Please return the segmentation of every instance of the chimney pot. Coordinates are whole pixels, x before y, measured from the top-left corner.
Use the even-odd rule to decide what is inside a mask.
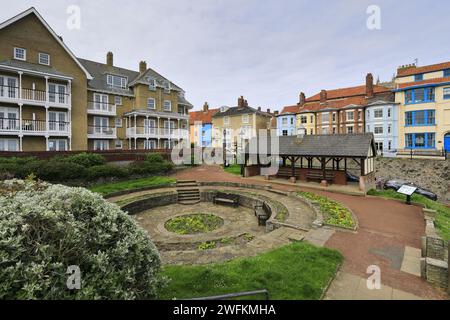
[[[320,95],[320,101],[321,103],[325,103],[327,99],[327,91],[325,90],[321,90]]]
[[[299,99],[299,105],[303,105],[306,101],[306,98],[304,93],[302,92],[300,92]]]
[[[370,98],[374,96],[373,79],[373,75],[370,73],[368,73],[366,77],[366,96]]]
[[[209,110],[209,106],[207,102],[205,102],[203,107],[203,111],[205,112]]]
[[[240,96],[238,99],[238,108],[241,108],[245,106],[245,101],[243,96]]]
[[[279,112],[280,111],[274,111],[274,115],[277,116],[278,116]]]
[[[113,65],[113,54],[111,51],[107,53],[106,61],[108,66],[112,67]]]
[[[147,65],[146,61],[140,61],[139,66],[139,71],[142,75],[147,69]]]
[[[269,113],[269,115],[271,111],[269,107],[267,110],[267,113]]]

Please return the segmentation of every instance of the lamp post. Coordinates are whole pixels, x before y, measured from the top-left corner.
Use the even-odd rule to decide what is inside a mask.
[[[223,163],[224,167],[227,167],[226,156],[226,129],[224,129],[223,132]]]

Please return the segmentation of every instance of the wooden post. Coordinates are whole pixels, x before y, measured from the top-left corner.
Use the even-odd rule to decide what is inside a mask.
[[[326,173],[325,166],[326,166],[325,162],[325,158],[321,158],[322,168],[323,181],[324,180],[326,180]]]
[[[295,159],[293,156],[291,159],[291,163],[292,177],[295,177]]]
[[[360,165],[361,169],[361,176],[364,176],[365,174],[365,168],[364,163],[365,165],[365,161],[364,159],[360,159],[361,163]]]
[[[344,158],[344,168],[346,174],[347,172],[347,158]]]

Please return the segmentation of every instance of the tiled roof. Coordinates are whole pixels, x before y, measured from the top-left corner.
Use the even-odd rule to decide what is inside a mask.
[[[28,70],[34,72],[44,73],[50,75],[51,75],[68,78],[72,78],[71,76],[63,74],[63,73],[49,66],[45,66],[43,65],[30,63],[25,61],[13,60],[4,60],[0,62],[1,67],[2,66],[9,67],[11,68]]]
[[[374,138],[373,133],[360,133],[358,134],[343,134],[321,135],[306,135],[302,137],[292,136],[282,136],[278,137],[279,141],[279,148],[278,152],[273,152],[277,155],[304,156],[319,156],[327,157],[331,156],[340,157],[357,157],[366,158],[371,147],[374,151]],[[256,153],[261,141],[255,141],[259,138],[253,138],[250,143],[257,146],[257,148],[252,148],[251,152]],[[267,145],[268,155],[271,151],[271,142],[268,138]],[[246,148],[246,152],[249,153],[249,148],[247,144]]]
[[[367,99],[364,97],[355,96],[357,97],[351,97],[342,99],[334,100],[328,100],[324,103],[316,102],[308,102],[304,105],[304,109],[311,111],[315,111],[333,109],[340,109],[348,107],[361,106],[366,105]]]
[[[366,94],[366,88],[365,84],[360,86],[350,87],[331,90],[327,90],[327,100],[355,96],[360,96],[358,95],[365,96]],[[374,94],[379,93],[390,91],[390,89],[386,87],[379,85],[373,85]],[[320,101],[320,93],[318,93],[306,99],[307,102],[314,101]]]
[[[436,64],[425,66],[419,67],[415,67],[402,69],[398,69],[397,73],[397,77],[402,77],[409,76],[417,74],[425,73],[443,70],[448,69],[450,69],[450,62],[445,62],[443,63]]]
[[[440,78],[429,79],[425,80],[412,82],[404,83],[402,83],[398,85],[398,88],[401,89],[423,85],[429,84],[433,84],[446,83],[450,82],[450,77],[442,77]]]
[[[298,105],[295,105],[291,106],[287,106],[283,108],[280,114],[281,115],[288,113],[297,113],[299,109],[299,106]]]
[[[189,118],[190,124],[194,124],[194,122],[199,121],[201,121],[203,123],[212,123],[212,116],[217,113],[220,109],[210,109],[207,111],[202,111],[204,110],[199,111],[189,112]]]

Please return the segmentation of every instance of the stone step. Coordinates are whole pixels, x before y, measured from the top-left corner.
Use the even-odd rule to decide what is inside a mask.
[[[183,201],[179,201],[178,203],[184,205],[190,205],[200,203],[200,200],[181,200]]]
[[[200,199],[200,196],[198,195],[178,195],[178,200],[192,200],[196,199],[194,200]]]
[[[197,188],[189,188],[183,189],[177,188],[177,192],[180,193],[184,193],[195,192],[199,193],[201,191]]]

